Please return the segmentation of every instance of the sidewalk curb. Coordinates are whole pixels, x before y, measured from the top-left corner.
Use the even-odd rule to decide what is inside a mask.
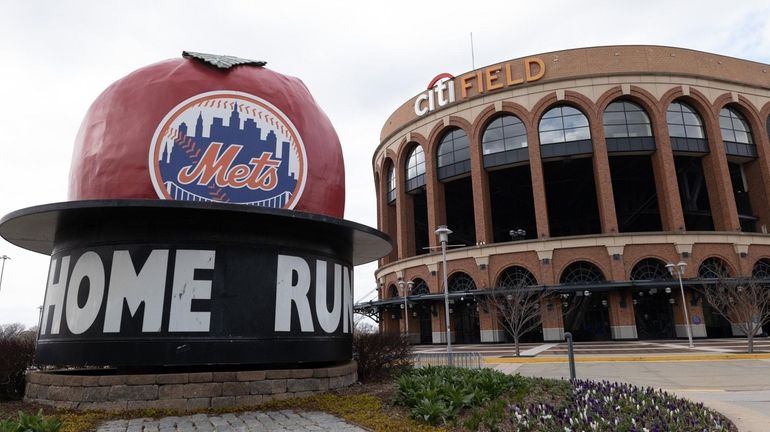
[[[577,363],[623,362],[660,362],[683,361],[709,361],[732,360],[757,360],[770,359],[770,353],[759,353],[757,354],[691,354],[673,355],[605,356],[576,356],[575,361]],[[548,357],[522,358],[485,357],[483,361],[487,364],[528,363],[567,363],[567,356],[550,356]]]

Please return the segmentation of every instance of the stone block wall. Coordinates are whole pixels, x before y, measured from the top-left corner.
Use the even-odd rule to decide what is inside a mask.
[[[216,408],[254,405],[271,400],[307,396],[351,385],[357,381],[357,365],[355,360],[343,365],[330,367],[306,369],[279,369],[273,370],[111,375],[93,375],[93,371],[59,373],[50,371],[30,373],[27,378],[25,401],[39,403],[67,409],[120,411],[151,408],[183,411],[206,408]]]

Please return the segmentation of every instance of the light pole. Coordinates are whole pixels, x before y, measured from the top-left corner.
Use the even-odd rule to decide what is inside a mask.
[[[448,284],[447,266],[446,249],[448,241],[448,235],[453,232],[445,225],[440,225],[435,233],[438,237],[441,244],[442,253],[443,269],[444,298],[445,302],[445,316],[446,334],[447,346],[448,362],[449,366],[453,366],[452,356],[451,335],[449,311]]]
[[[11,259],[11,258],[6,255],[2,255],[4,256],[0,256],[0,259],[2,259],[2,265],[0,268],[0,287],[1,289],[3,276],[5,261]]]
[[[403,304],[405,323],[405,334],[408,341],[409,335],[409,329],[408,322],[409,318],[408,309],[408,303],[407,298],[408,294],[411,290],[414,284],[412,281],[406,282],[406,284],[403,280],[399,281],[399,285],[402,291],[402,294],[404,298],[404,306]]]
[[[679,283],[682,300],[682,307],[686,324],[686,328],[688,337],[689,345],[689,349],[694,347],[693,343],[691,326],[688,313],[687,308],[686,300],[683,288],[682,277],[683,274],[687,265],[685,262],[681,261],[677,264],[668,263],[666,266],[672,276],[676,273]]]

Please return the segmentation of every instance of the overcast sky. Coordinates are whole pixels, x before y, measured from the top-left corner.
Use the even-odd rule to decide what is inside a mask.
[[[185,50],[267,60],[269,69],[301,78],[334,124],[343,146],[348,191],[345,218],[376,227],[376,212],[371,160],[384,121],[397,106],[423,90],[431,78],[443,71],[458,75],[472,68],[469,35],[473,31],[476,67],[509,59],[556,50],[599,45],[650,44],[684,47],[770,63],[769,4],[761,1],[512,1],[349,1],[268,2],[262,1],[2,1],[0,9],[0,216],[28,206],[67,200],[67,182],[73,142],[81,120],[92,101],[112,82],[145,65],[179,56]],[[9,255],[0,292],[0,324],[20,322],[28,326],[37,324],[37,307],[43,302],[49,257],[21,250],[0,239],[0,255]],[[373,297],[375,264],[356,267],[355,298]]]

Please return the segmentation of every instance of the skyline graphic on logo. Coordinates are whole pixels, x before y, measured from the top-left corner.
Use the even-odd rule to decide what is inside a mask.
[[[236,91],[217,91],[197,95],[181,103],[170,112],[157,128],[150,149],[150,175],[158,196],[163,199],[210,202],[221,202],[290,209],[294,208],[304,188],[306,173],[306,154],[300,136],[288,118],[269,102],[255,96]]]

